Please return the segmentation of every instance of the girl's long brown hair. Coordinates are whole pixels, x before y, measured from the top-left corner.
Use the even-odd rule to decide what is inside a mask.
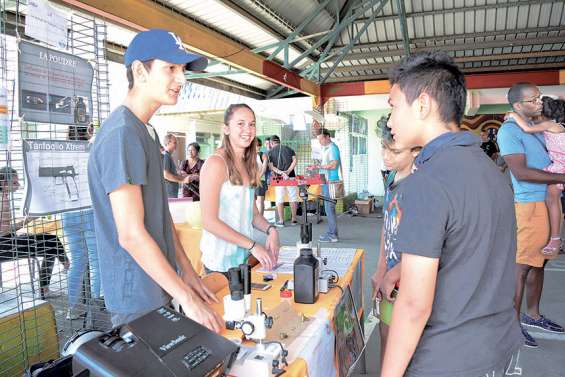
[[[258,187],[259,183],[259,171],[256,157],[257,153],[257,140],[255,137],[251,144],[245,150],[243,159],[245,169],[250,179],[250,187]],[[228,170],[228,180],[235,185],[243,185],[243,180],[241,175],[235,165],[236,156],[228,136],[224,132],[222,139],[222,146],[224,150],[226,163]],[[246,104],[231,104],[226,110],[224,114],[224,124],[227,126],[233,115],[238,109],[245,108],[252,112],[255,118],[255,112]]]

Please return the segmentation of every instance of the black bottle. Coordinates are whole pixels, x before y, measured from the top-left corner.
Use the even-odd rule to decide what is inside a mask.
[[[318,280],[319,276],[319,264],[318,259],[313,256],[312,249],[308,248],[300,249],[300,256],[294,261],[294,299],[295,303],[312,304],[316,302],[319,294]]]

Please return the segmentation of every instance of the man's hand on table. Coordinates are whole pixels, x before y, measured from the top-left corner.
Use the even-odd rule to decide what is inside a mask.
[[[193,293],[188,293],[178,300],[186,316],[199,323],[211,330],[217,333],[221,332],[224,328],[225,325],[223,320],[218,313],[215,312],[212,308],[208,306],[197,296]]]
[[[203,301],[207,304],[212,304],[219,303],[219,301],[213,292],[205,285],[200,277],[193,271],[185,271],[182,277],[183,282]]]

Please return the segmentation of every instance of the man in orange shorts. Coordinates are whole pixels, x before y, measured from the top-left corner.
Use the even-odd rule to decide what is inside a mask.
[[[499,144],[500,152],[511,172],[512,184],[514,189],[517,230],[516,278],[515,307],[521,323],[526,347],[538,348],[536,340],[527,332],[524,326],[538,328],[549,332],[564,333],[563,327],[540,314],[539,305],[543,288],[545,258],[541,251],[549,240],[549,219],[545,201],[547,184],[565,183],[565,175],[547,172],[542,170],[551,163],[545,145],[543,134],[527,134],[512,119],[508,119],[503,124],[498,133],[497,139]],[[508,91],[508,100],[514,111],[532,123],[533,118],[540,115],[542,110],[541,93],[535,85],[530,83],[517,83]],[[526,313],[520,313],[524,291],[526,291]]]

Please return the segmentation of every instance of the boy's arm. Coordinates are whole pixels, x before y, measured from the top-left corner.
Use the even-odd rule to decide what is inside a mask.
[[[295,155],[293,156],[292,157],[292,161],[289,167],[289,168],[283,173],[288,174],[293,171],[297,164],[297,156]]]
[[[183,177],[179,175],[173,174],[166,170],[164,170],[164,177],[167,181],[179,183],[189,183],[186,181],[188,181],[186,177]]]
[[[268,160],[265,155],[262,156],[261,167],[259,173],[259,177],[263,177],[267,169],[268,165]]]
[[[379,289],[384,278],[386,271],[386,261],[384,247],[384,225],[381,230],[380,244],[379,249],[378,263],[377,268],[371,279],[373,287],[373,292],[372,299],[377,298],[382,299]]]
[[[164,256],[156,242],[147,231],[144,224],[144,210],[140,185],[124,184],[109,194],[113,216],[117,228],[119,245],[126,250],[143,270],[172,297],[178,300],[189,317],[214,331],[219,332],[223,326],[221,319],[215,312],[207,307],[202,301],[182,280]]]
[[[418,344],[426,324],[431,314],[435,291],[439,259],[403,253],[401,265],[401,274],[402,286],[395,301],[383,365],[380,377],[403,377]]]

